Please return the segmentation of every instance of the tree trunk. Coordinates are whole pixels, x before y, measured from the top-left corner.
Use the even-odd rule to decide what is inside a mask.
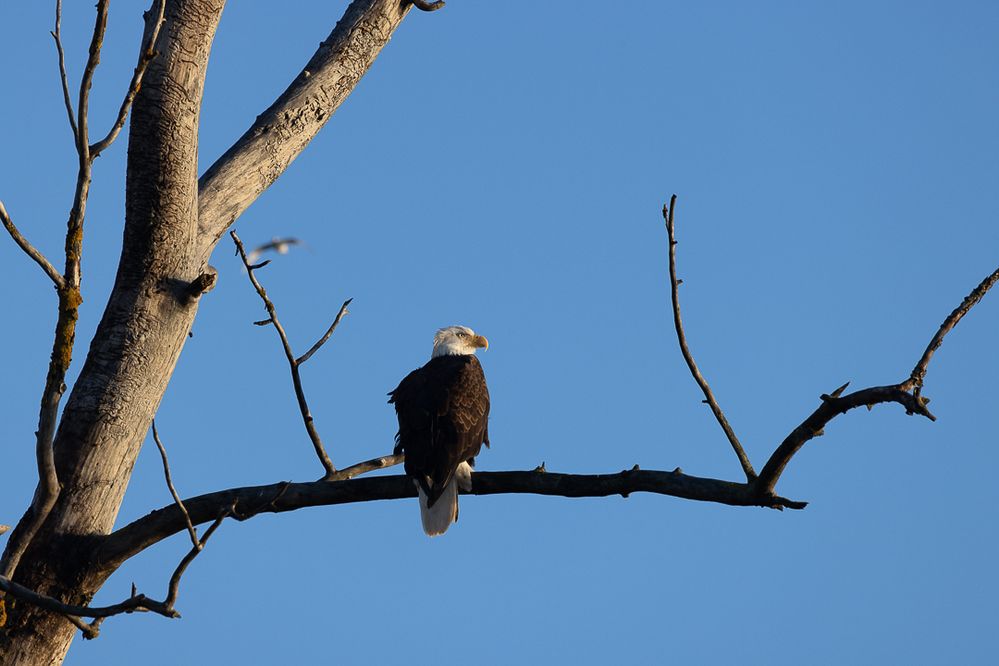
[[[179,0],[169,3],[157,47],[158,54],[149,67],[134,106],[129,139],[124,241],[116,282],[81,373],[66,404],[54,445],[61,494],[54,508],[16,571],[15,580],[40,592],[74,603],[87,603],[110,572],[90,571],[88,551],[94,535],[105,535],[112,529],[138,452],[174,368],[197,309],[197,298],[187,298],[186,287],[207,267],[199,261],[197,181],[198,120],[210,45],[225,2],[221,0]],[[0,651],[3,664],[59,664],[63,659],[76,629],[65,618],[8,600],[9,616]]]
[[[87,604],[117,565],[99,565],[94,558],[103,537],[111,532],[139,450],[194,321],[200,294],[190,292],[191,283],[212,270],[206,262],[225,229],[272,183],[320,130],[366,72],[412,6],[404,0],[355,0],[302,72],[235,145],[210,168],[199,184],[197,159],[199,115],[209,51],[226,0],[167,0],[165,19],[156,47],[157,57],[150,63],[132,111],[126,183],[126,216],[122,252],[115,284],[79,377],[66,404],[54,446],[61,491],[55,507],[25,553],[13,577],[18,583],[71,604]],[[61,664],[77,629],[65,618],[6,598],[7,621],[0,633],[0,665]],[[18,524],[18,531],[31,520],[32,506]]]

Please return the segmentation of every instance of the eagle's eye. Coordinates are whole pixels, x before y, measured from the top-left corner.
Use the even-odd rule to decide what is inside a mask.
[[[468,335],[464,332],[463,332],[460,331],[455,334],[460,338],[468,337],[466,336]]]

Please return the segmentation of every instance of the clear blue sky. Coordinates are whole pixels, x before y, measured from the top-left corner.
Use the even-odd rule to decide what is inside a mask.
[[[999,262],[999,5],[989,2],[671,2],[493,3],[452,0],[441,13],[411,15],[325,131],[236,225],[246,243],[295,234],[310,245],[260,273],[300,351],[323,331],[343,298],[355,297],[351,315],[303,374],[313,412],[335,462],[343,465],[390,451],[396,422],[384,394],[425,359],[436,327],[464,323],[491,338],[483,360],[493,397],[492,449],[479,458],[479,468],[611,473],[635,465],[738,480],[739,467],[683,365],[669,321],[661,204],[676,192],[685,319],[692,349],[758,469],[779,441],[818,404],[818,396],[850,379],[857,388],[904,379],[943,317]],[[991,294],[948,338],[930,368],[926,390],[939,422],[907,417],[897,405],[842,416],[795,458],[778,491],[812,503],[802,513],[725,507],[656,496],[578,500],[525,496],[463,497],[460,523],[441,539],[424,538],[413,500],[317,509],[224,524],[183,580],[177,621],[137,614],[107,621],[98,641],[73,643],[68,664],[129,663],[140,651],[147,663],[565,663],[922,664],[995,662],[997,577],[999,294]],[[264,313],[225,241],[213,258],[221,281],[206,299],[157,418],[182,495],[319,475],[274,332],[250,325]],[[5,3],[0,11],[0,195],[25,235],[57,257],[73,188],[74,156],[59,92],[49,3]],[[208,77],[200,136],[205,169],[283,89],[334,25],[345,3],[232,3],[221,21]],[[16,523],[33,490],[33,432],[55,316],[55,299],[45,277],[7,238],[0,238],[0,293],[3,298],[0,523]],[[86,230],[84,298],[75,369],[79,368],[112,281],[122,238],[124,139],[98,161]],[[92,126],[107,128],[131,71],[140,32],[139,3],[113,3],[104,59],[95,81]],[[132,583],[158,597],[188,541],[179,535],[131,560],[107,585],[95,602],[120,601]],[[129,521],[170,501],[151,441],[139,458],[119,521]],[[67,3],[64,29],[70,75],[78,82],[92,20],[92,3]]]

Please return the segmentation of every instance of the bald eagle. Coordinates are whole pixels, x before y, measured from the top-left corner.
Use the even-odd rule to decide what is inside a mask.
[[[471,469],[482,445],[489,446],[487,423],[490,405],[489,395],[482,367],[474,354],[478,348],[489,348],[486,338],[463,326],[452,326],[436,331],[431,359],[425,365],[409,373],[390,394],[389,403],[394,403],[399,425],[395,453],[405,453],[405,470],[417,487],[423,528],[428,536],[442,535],[458,517],[458,489],[471,490]]]

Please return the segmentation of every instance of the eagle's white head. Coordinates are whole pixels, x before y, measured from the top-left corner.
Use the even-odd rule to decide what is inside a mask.
[[[484,336],[478,335],[471,329],[463,326],[450,326],[438,330],[435,335],[432,357],[447,355],[469,355],[474,354],[478,348],[488,349],[488,341]]]

